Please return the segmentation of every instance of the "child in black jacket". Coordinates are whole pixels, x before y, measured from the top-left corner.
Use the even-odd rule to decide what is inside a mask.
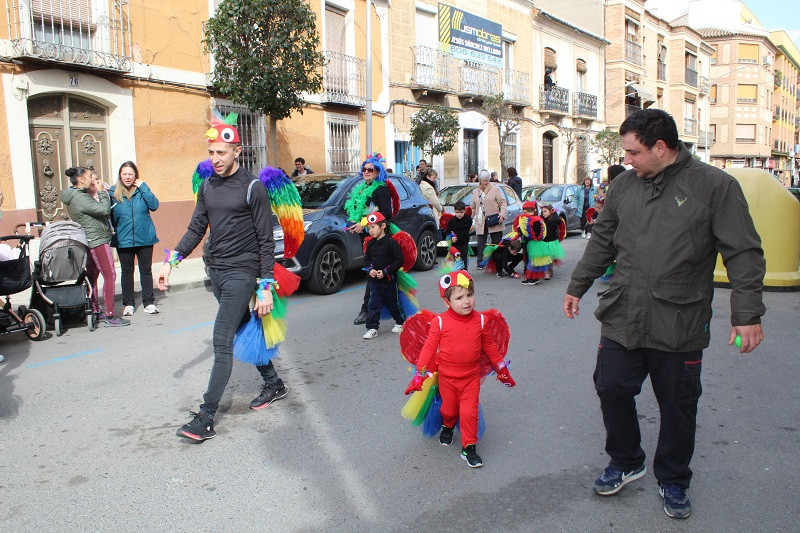
[[[454,234],[452,241],[455,248],[460,252],[464,265],[464,270],[468,270],[469,244],[469,237],[473,222],[472,217],[466,213],[466,206],[463,201],[457,201],[454,205],[454,216],[448,221],[447,229]]]
[[[366,246],[365,255],[365,269],[369,274],[368,285],[370,296],[367,310],[368,316],[366,324],[367,331],[362,338],[371,339],[377,337],[382,308],[386,306],[397,323],[391,331],[395,333],[400,333],[405,320],[399,300],[396,272],[402,268],[404,261],[401,246],[386,233],[387,224],[385,218],[380,212],[374,212],[367,216],[368,230],[371,238]]]

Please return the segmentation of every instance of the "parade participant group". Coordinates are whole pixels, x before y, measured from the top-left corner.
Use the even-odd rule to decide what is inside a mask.
[[[629,116],[620,128],[626,166],[602,196],[581,200],[584,232],[591,236],[567,286],[562,309],[569,319],[579,314],[579,299],[614,264],[613,276],[595,314],[602,327],[594,379],[606,432],[605,449],[611,460],[592,486],[598,496],[611,496],[646,473],[635,401],[648,374],[661,412],[661,429],[652,465],[667,516],[686,519],[692,511],[687,492],[691,478],[703,351],[709,345],[713,272],[717,253],[722,254],[732,284],[730,343],[749,353],[763,340],[761,291],[765,268],[762,249],[740,186],[731,176],[695,159],[680,141],[672,117],[660,110],[643,110]],[[503,315],[519,308],[476,310],[476,286],[482,282],[469,274],[469,234],[476,229],[484,246],[476,260],[483,273],[516,279],[529,286],[551,279],[564,258],[565,225],[552,205],[527,201],[509,233],[495,240],[494,216],[502,227],[506,206],[495,202],[487,179],[470,207],[458,202],[454,216],[442,216],[441,229],[450,246],[436,287],[418,286],[408,271],[417,256],[414,241],[391,222],[400,204],[380,154],[372,154],[360,165],[363,182],[353,188],[345,205],[350,231],[363,236],[367,285],[361,311],[354,323],[366,325],[365,340],[377,338],[381,319],[393,318],[399,353],[414,366],[401,414],[442,446],[450,446],[459,432],[462,458],[471,469],[484,464],[476,448],[485,426],[480,401],[481,386],[490,374],[506,387],[515,387],[507,358],[512,333]],[[167,254],[156,281],[160,290],[168,290],[170,272],[211,233],[202,250],[213,292],[219,306],[212,331],[213,361],[202,404],[176,435],[199,443],[215,437],[214,421],[236,358],[254,365],[264,383],[248,407],[259,411],[290,393],[272,361],[286,335],[286,298],[298,287],[299,279],[276,262],[272,212],[278,217],[285,234],[285,258],[295,253],[303,238],[302,211],[296,189],[282,170],[266,167],[256,177],[236,162],[242,150],[235,116],[215,117],[206,135],[208,159],[199,164],[192,180],[197,202],[184,236]],[[438,291],[441,307],[435,310],[419,309],[416,291]],[[145,201],[153,194],[138,182],[138,171],[133,163],[125,187],[140,186]],[[100,216],[109,214],[107,193],[96,204],[83,202]],[[82,173],[75,173],[76,193],[92,187]],[[111,305],[105,312],[110,324],[121,323]],[[143,302],[157,312],[150,292]],[[400,378],[391,386],[403,397]],[[686,248],[684,238],[692,234],[694,246]],[[155,233],[141,245],[153,247]],[[299,157],[297,170],[310,171]],[[131,200],[135,191],[126,189],[125,198]]]

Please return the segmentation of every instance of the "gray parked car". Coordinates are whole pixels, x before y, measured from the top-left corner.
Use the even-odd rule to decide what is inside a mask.
[[[444,208],[444,212],[453,213],[453,205],[459,200],[464,202],[468,208],[471,204],[472,194],[479,184],[475,183],[462,184],[444,187],[439,192],[439,198]],[[507,203],[507,216],[505,223],[504,234],[511,231],[513,222],[517,216],[522,213],[522,202],[511,187],[505,184],[497,183],[505,195]],[[473,248],[477,246],[477,236],[473,233],[470,237],[470,244]],[[444,247],[440,241],[440,248]]]
[[[574,202],[575,193],[581,185],[575,184],[534,184],[523,188],[523,199],[526,200],[533,198],[538,202],[544,202],[552,204],[558,214],[565,222],[568,231],[573,230],[580,230],[580,218],[577,214]]]

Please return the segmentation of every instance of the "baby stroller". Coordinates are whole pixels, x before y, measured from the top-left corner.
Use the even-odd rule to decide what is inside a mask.
[[[31,340],[40,340],[44,338],[46,331],[45,319],[39,311],[20,306],[15,313],[10,302],[10,295],[24,291],[31,287],[31,270],[28,250],[30,241],[33,237],[29,235],[10,235],[0,237],[0,244],[12,239],[20,241],[18,246],[10,249],[3,247],[4,255],[0,262],[0,293],[6,297],[5,305],[0,310],[0,334],[3,335],[24,330]]]
[[[39,260],[34,262],[33,279],[30,308],[40,310],[47,322],[52,322],[57,336],[62,335],[64,320],[86,320],[90,332],[97,328],[90,301],[92,290],[86,278],[86,264],[88,253],[88,242],[81,226],[73,221],[61,221],[48,224],[41,234]]]

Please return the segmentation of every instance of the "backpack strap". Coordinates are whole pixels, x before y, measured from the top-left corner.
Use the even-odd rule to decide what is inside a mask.
[[[261,184],[261,181],[258,179],[253,179],[250,183],[247,190],[246,200],[248,205],[250,204],[252,192],[253,188],[256,183]]]

